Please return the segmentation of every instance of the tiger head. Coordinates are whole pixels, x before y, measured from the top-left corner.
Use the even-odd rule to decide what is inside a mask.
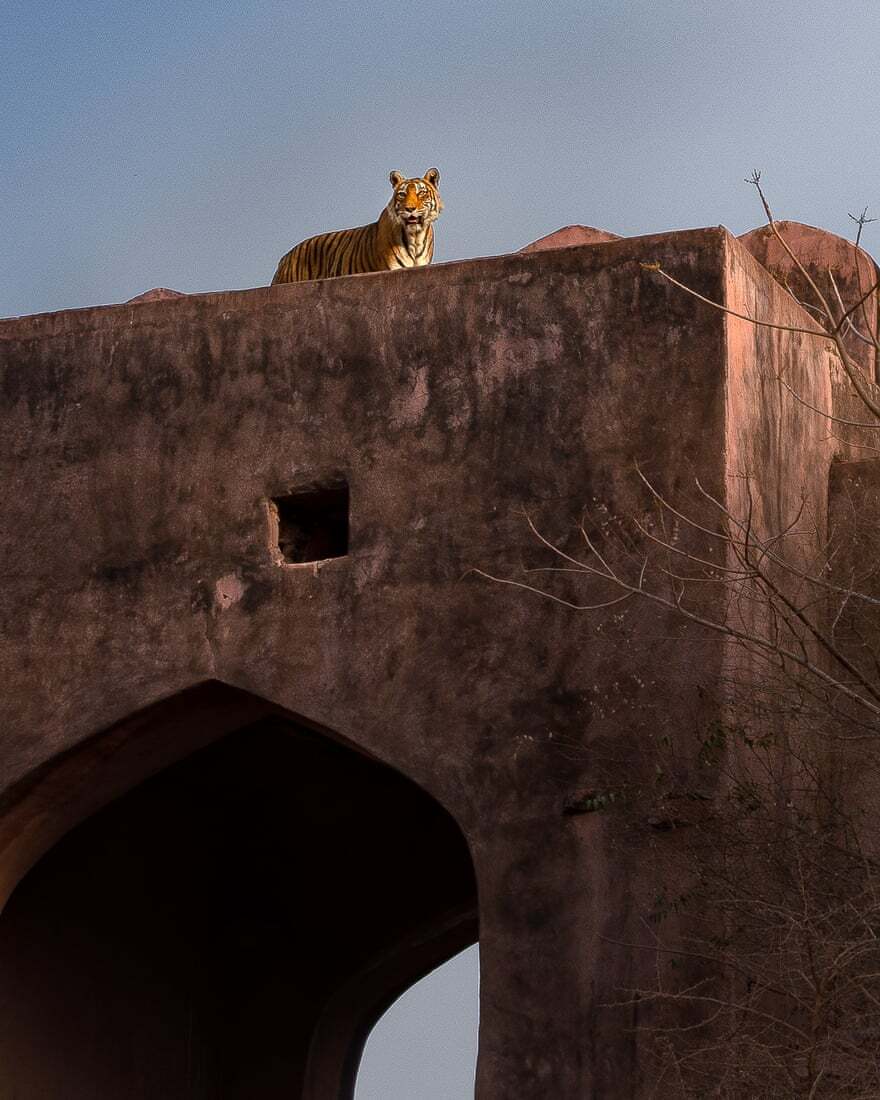
[[[430,168],[422,178],[406,178],[398,171],[392,171],[389,178],[394,192],[388,205],[388,210],[394,222],[402,226],[407,237],[418,237],[424,232],[425,228],[436,220],[443,207],[437,187],[440,176],[438,169]]]

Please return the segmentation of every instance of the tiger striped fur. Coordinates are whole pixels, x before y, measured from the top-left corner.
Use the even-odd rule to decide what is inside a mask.
[[[424,266],[432,261],[434,246],[433,224],[443,207],[437,187],[440,175],[436,168],[432,168],[421,178],[405,178],[399,171],[392,171],[389,178],[393,189],[392,197],[376,222],[360,227],[317,235],[298,244],[282,257],[271,284],[328,278],[346,275]]]

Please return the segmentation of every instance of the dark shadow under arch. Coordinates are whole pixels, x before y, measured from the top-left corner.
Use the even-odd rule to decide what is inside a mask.
[[[346,1100],[351,1096],[360,1048],[373,1022],[400,991],[476,937],[476,888],[468,847],[454,820],[435,800],[398,772],[253,697],[218,686],[201,688],[138,717],[136,734],[118,727],[32,782],[11,810],[51,804],[49,793],[67,791],[59,775],[94,784],[59,799],[58,822],[43,825],[43,839],[90,803],[102,806],[64,835],[20,882],[0,920],[0,1066],[8,1095],[94,1100]]]

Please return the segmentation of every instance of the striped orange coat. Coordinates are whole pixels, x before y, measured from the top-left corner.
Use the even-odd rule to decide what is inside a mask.
[[[440,178],[438,169],[432,167],[423,177],[405,178],[400,172],[392,171],[389,178],[394,192],[376,222],[364,226],[322,234],[299,243],[280,259],[272,284],[423,266],[431,263],[434,247],[433,224],[443,207],[437,187]]]

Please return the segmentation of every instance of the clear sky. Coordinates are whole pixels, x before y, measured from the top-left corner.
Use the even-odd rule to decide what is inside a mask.
[[[511,251],[567,223],[585,223],[626,235],[721,223],[739,234],[763,221],[756,195],[742,178],[758,166],[777,214],[849,234],[848,213],[869,204],[880,214],[880,146],[876,135],[880,82],[880,4],[875,0],[481,0],[372,0],[312,0],[155,0],[138,3],[83,0],[0,0],[0,316],[122,301],[157,285],[192,292],[266,285],[281,254],[306,235],[373,221],[387,200],[391,168],[413,175],[438,165],[446,210],[437,226],[437,262]],[[474,1064],[476,952],[472,951],[414,991],[394,1009],[368,1048],[357,1100],[467,1100]],[[441,1037],[428,1070],[417,1069],[424,1050],[412,1031],[420,1025]],[[880,255],[880,224],[865,238],[868,249]]]
[[[388,198],[391,168],[414,174],[439,166],[446,211],[437,227],[437,261],[510,251],[566,223],[584,222],[627,235],[722,222],[739,233],[762,221],[755,194],[741,179],[757,165],[780,214],[846,233],[848,210],[879,202],[877,126],[880,8],[875,0],[546,0],[527,2],[258,0],[153,0],[152,4],[86,0],[0,0],[0,245],[0,316],[119,301],[159,284],[188,292],[246,287],[268,283],[280,254],[308,234],[373,221]]]
[[[478,948],[474,946],[456,956],[402,995],[375,1026],[368,1040],[362,1057],[354,1100],[467,1100],[472,1099],[477,1050],[478,996]]]

